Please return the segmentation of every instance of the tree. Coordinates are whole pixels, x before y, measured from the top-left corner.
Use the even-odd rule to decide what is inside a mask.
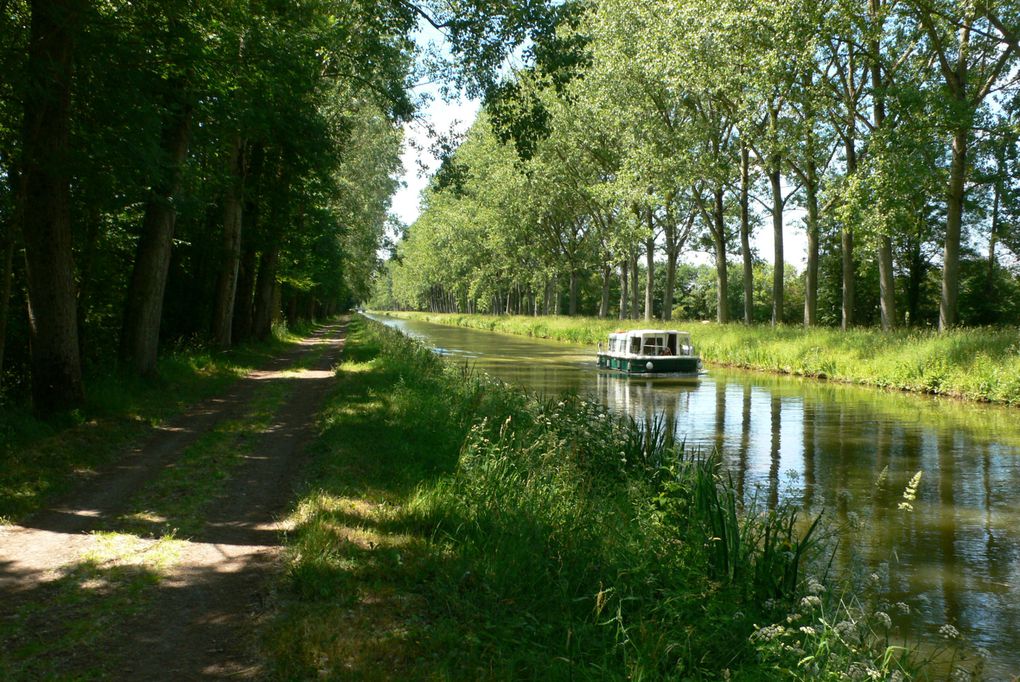
[[[34,408],[44,415],[74,407],[84,400],[78,341],[77,312],[72,273],[72,234],[70,210],[69,141],[71,81],[75,39],[83,21],[87,5],[81,0],[33,0],[22,141],[22,168],[24,188],[23,233],[25,242],[32,342],[32,395]]]

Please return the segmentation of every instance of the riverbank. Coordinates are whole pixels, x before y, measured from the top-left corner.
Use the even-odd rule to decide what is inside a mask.
[[[882,679],[914,673],[921,664],[895,645],[889,617],[864,591],[853,596],[823,581],[814,561],[821,559],[826,522],[797,521],[793,509],[742,509],[716,459],[682,451],[661,428],[644,431],[579,398],[539,400],[444,361],[419,343],[360,318],[351,325],[337,389],[324,409],[310,489],[297,504],[288,536],[288,563],[262,640],[277,678],[566,679],[830,678],[872,673]]]
[[[1020,406],[1020,332],[1012,328],[983,328],[959,329],[943,334],[928,330],[899,330],[888,332],[872,329],[855,329],[848,332],[827,328],[776,327],[692,322],[626,321],[556,316],[537,317],[387,312],[391,316],[594,346],[614,330],[641,328],[678,328],[690,330],[698,351],[706,362],[748,369],[828,379],[833,381]]]

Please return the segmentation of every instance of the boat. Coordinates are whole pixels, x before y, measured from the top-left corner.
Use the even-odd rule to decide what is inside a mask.
[[[640,330],[618,331],[610,334],[606,348],[599,342],[597,354],[597,365],[600,369],[615,370],[631,375],[656,376],[696,376],[701,368],[701,362],[694,349],[689,333],[685,331],[644,329]]]

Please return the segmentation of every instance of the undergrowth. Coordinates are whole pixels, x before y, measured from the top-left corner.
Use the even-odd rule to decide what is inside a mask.
[[[414,341],[367,320],[351,324],[338,387],[323,414],[315,484],[296,506],[289,541],[287,569],[263,643],[279,679],[772,679],[778,677],[843,679],[858,672],[880,680],[913,676],[925,663],[886,637],[864,636],[864,626],[878,633],[885,623],[825,582],[819,518],[803,518],[793,507],[766,508],[740,500],[720,467],[718,455],[686,451],[659,422],[641,427],[578,397],[547,399],[529,396],[444,361]],[[845,622],[860,624],[861,635],[853,639],[836,627]]]

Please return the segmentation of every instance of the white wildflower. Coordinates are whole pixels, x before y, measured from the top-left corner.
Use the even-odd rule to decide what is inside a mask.
[[[800,602],[800,608],[804,610],[821,607],[821,599],[817,596],[813,595],[809,595],[802,598]]]
[[[939,628],[939,632],[945,639],[955,639],[959,638],[960,634],[958,630],[954,626],[950,624],[946,624]]]
[[[814,576],[808,577],[806,590],[809,595],[819,595],[825,592],[825,588]]]
[[[882,611],[879,611],[874,614],[875,619],[883,628],[887,630],[891,628],[892,622],[890,616],[886,613]]]
[[[810,626],[801,626],[798,631],[809,636],[814,636],[818,634],[814,627]]]
[[[894,605],[897,612],[905,616],[910,615],[911,611],[909,605],[903,602],[898,602]]]
[[[857,629],[854,623],[850,621],[841,621],[835,625],[834,630],[839,637],[848,642],[853,643],[857,641],[858,637]]]
[[[751,638],[764,641],[771,641],[786,634],[786,628],[779,624],[774,624],[758,629],[752,634]]]

